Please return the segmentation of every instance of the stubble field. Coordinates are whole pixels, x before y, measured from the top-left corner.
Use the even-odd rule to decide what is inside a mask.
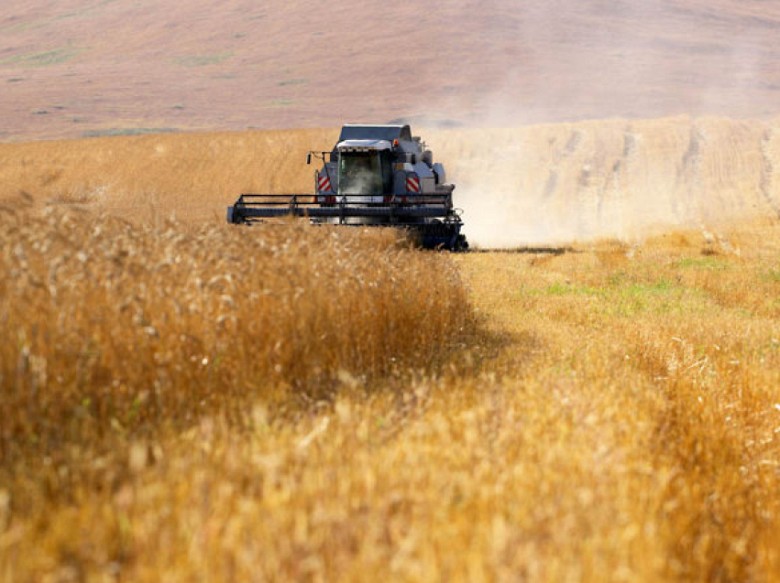
[[[500,176],[500,166],[544,178],[524,184],[500,229],[517,228],[504,249],[457,256],[411,250],[391,232],[309,229],[294,225],[242,230],[224,225],[224,207],[242,190],[311,190],[305,150],[330,147],[334,131],[155,136],[0,146],[2,186],[0,279],[0,578],[7,580],[365,580],[367,576],[397,580],[773,580],[780,577],[778,481],[780,477],[780,240],[773,169],[778,147],[772,124],[685,119],[642,123],[536,127],[515,134],[494,130],[490,143],[511,145],[485,176]],[[444,161],[463,198],[467,226],[489,247],[479,208],[493,205],[503,186],[498,183],[474,202],[479,152],[466,134],[425,132],[438,159]],[[529,230],[556,217],[582,231]],[[528,198],[546,207],[529,221]],[[651,220],[640,211],[661,209]]]

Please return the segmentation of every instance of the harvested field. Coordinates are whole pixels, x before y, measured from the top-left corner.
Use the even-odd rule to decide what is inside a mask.
[[[777,141],[773,123],[684,119],[626,122],[424,134],[465,199],[467,233],[487,238],[481,208],[505,203],[506,187],[521,185],[508,207],[512,226],[502,249],[457,256],[411,250],[392,233],[279,226],[247,229],[224,225],[224,208],[241,190],[311,189],[305,150],[331,146],[334,130],[149,136],[1,146],[0,255],[0,580],[364,580],[368,572],[392,580],[772,581],[780,578],[780,501],[780,223],[775,212]],[[508,169],[510,180],[481,195],[473,186]],[[495,151],[472,146],[475,136],[487,136],[500,154],[487,166],[478,161]],[[582,231],[554,230],[556,217],[569,228],[581,219]]]

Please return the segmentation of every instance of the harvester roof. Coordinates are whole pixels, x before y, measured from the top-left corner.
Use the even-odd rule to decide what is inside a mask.
[[[339,139],[339,143],[349,140],[386,140],[392,143],[396,139],[400,141],[412,141],[412,135],[409,125],[376,125],[354,124],[347,124],[342,127]]]
[[[338,151],[379,151],[392,149],[392,145],[390,141],[386,140],[364,139],[350,139],[348,140],[340,141],[337,146]]]

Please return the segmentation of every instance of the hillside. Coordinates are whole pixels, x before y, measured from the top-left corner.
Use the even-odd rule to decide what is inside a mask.
[[[755,0],[691,0],[644,3],[588,1],[528,2],[458,0],[417,4],[341,1],[325,5],[305,0],[273,0],[259,4],[248,0],[168,2],[116,0],[5,0],[0,18],[0,140],[10,141],[180,129],[230,130],[251,128],[333,127],[347,120],[383,122],[400,117],[444,125],[495,125],[566,121],[610,117],[646,118],[682,114],[762,118],[780,113],[780,4]]]

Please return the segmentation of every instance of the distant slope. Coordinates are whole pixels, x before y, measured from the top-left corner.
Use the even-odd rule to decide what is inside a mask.
[[[712,118],[677,117],[653,120],[586,122],[530,126],[518,129],[458,129],[421,132],[437,159],[445,163],[448,179],[456,184],[455,204],[464,209],[465,231],[473,244],[509,247],[530,244],[554,244],[608,237],[631,240],[675,226],[716,231],[724,224],[780,217],[780,132],[780,117],[773,122],[751,122]],[[307,149],[328,149],[339,133],[334,130],[315,130],[196,133],[0,145],[0,199],[13,200],[21,191],[32,195],[40,205],[56,209],[72,205],[118,215],[139,222],[162,221],[172,216],[193,224],[225,221],[225,208],[242,192],[313,193],[313,167],[304,164]]]
[[[780,3],[757,0],[560,1],[459,0],[409,4],[338,0],[325,4],[303,0],[155,2],[151,0],[4,0],[0,24],[0,140],[11,141],[167,129],[244,129],[248,127],[333,127],[347,120],[386,121],[398,117],[466,125],[544,122],[609,117],[653,117],[683,113],[759,117],[780,113]]]

